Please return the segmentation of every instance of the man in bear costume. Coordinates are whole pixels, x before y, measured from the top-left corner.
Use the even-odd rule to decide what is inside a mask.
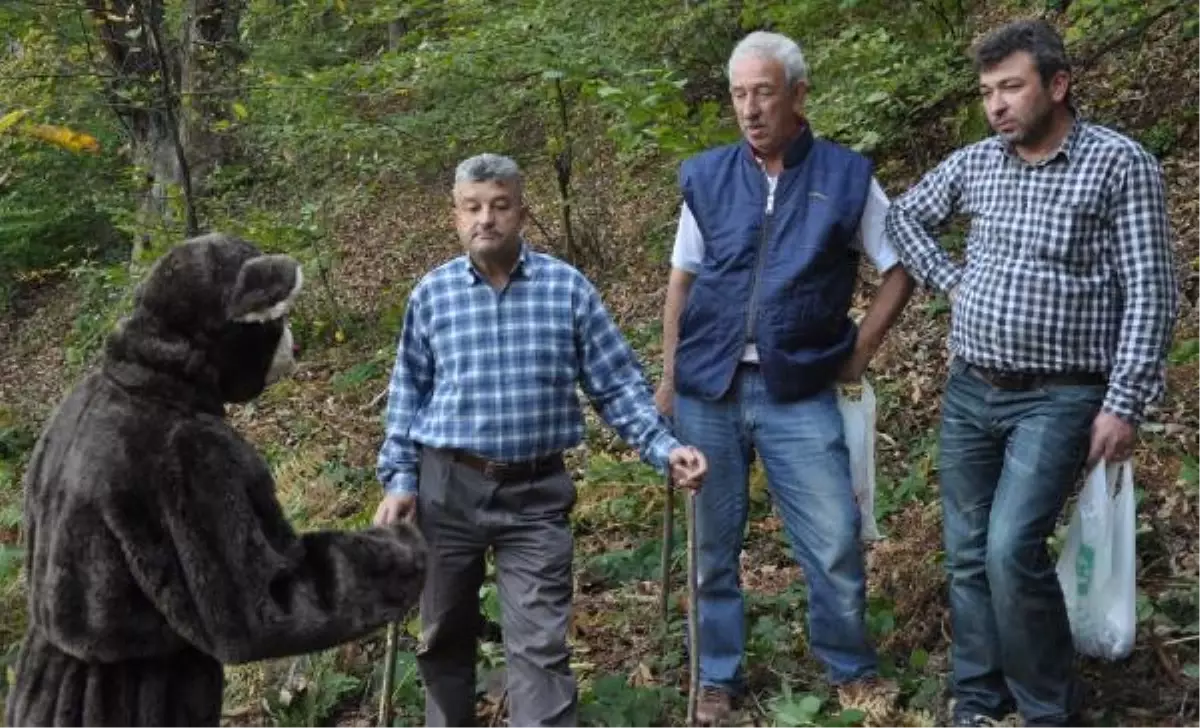
[[[419,595],[425,572],[425,544],[408,523],[354,533],[327,531],[297,535],[283,516],[266,461],[224,420],[224,403],[249,401],[294,367],[287,313],[302,284],[300,265],[287,256],[264,255],[246,241],[210,234],[176,246],[157,263],[138,292],[132,314],[107,340],[102,366],[73,389],[54,414],[34,450],[25,479],[25,516],[29,619],[6,712],[7,725],[218,725],[222,701],[223,665],[323,650],[403,617]]]

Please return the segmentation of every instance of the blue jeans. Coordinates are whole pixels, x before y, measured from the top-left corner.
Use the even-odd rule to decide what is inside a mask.
[[[685,442],[699,448],[706,456],[710,470],[697,499],[698,589],[701,685],[718,687],[735,694],[743,689],[742,661],[745,643],[744,601],[740,586],[739,560],[748,514],[748,478],[752,450],[761,458],[770,489],[794,553],[804,572],[809,592],[808,630],[810,649],[826,666],[831,683],[840,684],[876,673],[878,663],[865,626],[865,577],[859,534],[860,515],[853,495],[848,453],[834,389],[830,388],[811,398],[791,403],[772,402],[757,367],[741,366],[729,394],[715,403],[679,395],[675,405],[677,435]]]
[[[1065,604],[1046,541],[1083,467],[1090,439],[1090,429],[1106,391],[1102,385],[1054,386],[1028,391],[1008,391],[995,388],[967,370],[961,361],[954,360],[943,400],[940,474],[953,636],[951,681],[958,714],[999,717],[1016,705],[1028,725],[1064,724],[1076,710],[1075,656]]]

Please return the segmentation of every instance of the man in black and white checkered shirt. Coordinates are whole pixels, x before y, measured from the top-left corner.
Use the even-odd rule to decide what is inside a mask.
[[[1052,27],[1041,21],[1018,21],[989,34],[974,49],[984,107],[995,136],[955,152],[889,208],[886,229],[906,268],[924,284],[948,294],[952,302],[951,371],[943,403],[940,468],[953,629],[952,674],[955,725],[979,725],[1017,708],[1028,725],[1078,725],[1080,708],[1071,637],[1063,599],[1045,542],[1085,463],[1128,459],[1146,405],[1163,395],[1165,361],[1178,305],[1162,174],[1154,158],[1130,138],[1078,118],[1070,101],[1070,71],[1063,43]],[[931,234],[957,212],[971,217],[965,264],[956,263]]]

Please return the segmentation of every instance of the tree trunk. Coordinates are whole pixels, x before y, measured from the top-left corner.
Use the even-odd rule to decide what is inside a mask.
[[[244,56],[239,41],[239,24],[246,0],[186,0],[180,68],[181,129],[183,142],[191,164],[194,187],[202,194],[210,174],[221,166],[237,158],[238,152],[233,127],[238,118],[233,106],[239,99],[238,68]]]
[[[568,103],[562,87],[561,79],[555,78],[556,97],[562,136],[561,149],[555,158],[556,175],[560,194],[561,218],[566,245],[565,256],[568,262],[576,264],[576,249],[572,221],[572,206],[571,183],[573,160],[572,135],[569,123]]]
[[[172,147],[178,166],[178,177],[181,181],[186,227],[186,234],[190,237],[199,234],[199,229],[187,155],[182,142],[178,110],[178,96],[171,78],[173,74],[161,30],[161,23],[147,21],[147,14],[141,0],[132,0],[135,8],[143,21],[141,27],[151,42],[158,70],[157,75],[161,92],[160,96]]]
[[[186,0],[180,39],[172,39],[164,27],[163,0],[85,0],[94,23],[113,79],[106,89],[109,101],[131,140],[133,163],[145,170],[146,191],[138,213],[144,230],[179,226],[168,203],[171,185],[184,190],[188,232],[196,232],[194,196],[202,193],[210,173],[236,154],[229,126],[234,114],[233,103],[237,98],[236,69],[242,58],[238,40],[238,29],[245,0]],[[135,241],[134,258],[138,257],[148,234]]]
[[[155,80],[158,63],[145,32],[146,25],[162,22],[163,10],[161,0],[144,0],[143,9],[147,14],[144,24],[137,14],[134,0],[88,0],[88,8],[96,25],[101,45],[105,52],[105,60],[114,78],[106,84],[106,91],[112,108],[131,138],[135,162],[143,165],[153,178],[179,182],[178,164],[171,147],[171,135],[165,123],[166,111]]]
[[[182,183],[182,171],[160,84],[156,82],[159,63],[144,30],[151,24],[161,24],[163,16],[162,0],[145,0],[141,8],[146,14],[145,23],[138,15],[134,0],[87,0],[87,7],[95,24],[108,70],[114,75],[105,88],[112,109],[125,128],[130,139],[132,162],[145,171],[145,188],[138,212],[139,224],[146,231],[160,227],[169,220],[168,185]],[[147,234],[135,237],[133,259],[139,258]],[[164,55],[169,60],[175,55],[164,48]]]
[[[401,18],[392,20],[388,24],[388,45],[389,51],[395,51],[398,49],[400,42],[407,30],[406,26],[407,24],[405,19]]]

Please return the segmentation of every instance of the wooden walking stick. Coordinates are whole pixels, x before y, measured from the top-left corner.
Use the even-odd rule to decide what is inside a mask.
[[[661,562],[661,579],[660,612],[664,624],[669,623],[669,605],[671,578],[671,561],[673,550],[673,544],[674,528],[673,524],[674,514],[674,490],[671,476],[669,471],[665,481],[665,494]]]
[[[387,626],[384,670],[379,703],[379,726],[384,727],[391,726],[393,715],[392,695],[393,689],[395,667],[398,645],[398,622],[391,622]]]
[[[687,725],[692,726],[696,725],[696,715],[698,698],[700,690],[699,657],[700,646],[698,604],[697,600],[698,580],[695,491],[689,489],[685,497],[687,536],[687,582],[689,653],[689,688],[687,708]]]

